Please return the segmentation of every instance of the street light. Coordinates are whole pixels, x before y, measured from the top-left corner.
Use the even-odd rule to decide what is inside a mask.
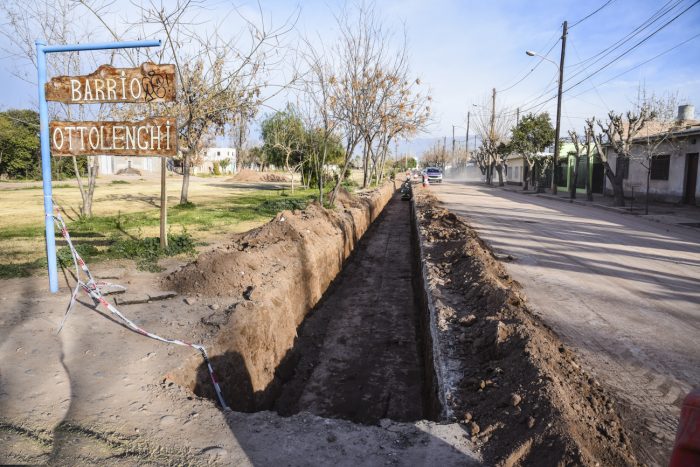
[[[556,173],[559,157],[559,144],[561,124],[561,107],[562,97],[563,75],[567,32],[568,25],[567,21],[564,21],[562,35],[562,43],[560,63],[558,64],[544,56],[543,56],[532,51],[526,51],[526,55],[533,57],[537,56],[544,60],[546,60],[555,65],[558,71],[559,76],[558,85],[557,106],[556,123],[555,136],[554,157],[552,171],[552,183],[551,187],[553,195],[557,193]]]

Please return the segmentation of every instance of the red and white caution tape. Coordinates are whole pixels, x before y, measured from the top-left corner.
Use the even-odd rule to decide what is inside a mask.
[[[222,408],[230,410],[225,402],[217,379],[204,346],[176,339],[167,339],[146,331],[127,318],[114,306],[103,297],[102,287],[113,287],[124,290],[123,286],[100,281],[95,281],[85,262],[74,247],[65,223],[57,207],[54,218],[71,252],[76,271],[77,284],[71,295],[70,302],[58,329],[57,334],[61,331],[75,303],[77,294],[81,289],[85,292],[95,301],[96,305],[101,305],[122,321],[133,331],[145,336],[165,343],[190,347],[200,352],[206,364],[216,393]],[[87,278],[86,283],[81,280],[81,270]]]

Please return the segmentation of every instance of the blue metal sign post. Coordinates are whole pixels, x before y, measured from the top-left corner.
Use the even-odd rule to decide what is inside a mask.
[[[47,79],[46,54],[51,53],[113,49],[122,48],[160,47],[162,41],[158,40],[85,44],[59,45],[47,45],[43,41],[36,41],[38,80],[38,88],[40,123],[40,140],[45,219],[46,245],[50,293],[58,292],[58,278],[55,235],[53,216],[52,187],[51,161],[49,143],[49,123],[48,106],[45,96],[45,86]]]

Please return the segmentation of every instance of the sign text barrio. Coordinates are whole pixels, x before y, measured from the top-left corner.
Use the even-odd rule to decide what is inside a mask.
[[[68,104],[125,103],[150,103],[174,101],[176,96],[175,68],[173,64],[158,65],[147,61],[137,68],[115,68],[109,65],[102,65],[93,73],[83,76],[61,76],[52,78],[45,86],[46,100],[61,102]]]

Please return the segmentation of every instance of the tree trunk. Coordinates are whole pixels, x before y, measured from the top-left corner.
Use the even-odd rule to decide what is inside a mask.
[[[577,155],[574,159],[574,163],[573,172],[570,185],[569,190],[570,199],[575,199],[576,195],[578,172],[579,158]]]
[[[605,172],[608,179],[611,183],[613,190],[613,206],[625,207],[623,183],[622,173],[616,175],[612,170],[608,162],[605,160]]]
[[[188,193],[190,174],[190,156],[189,152],[185,152],[183,158],[183,178],[181,190],[180,205],[188,204]]]
[[[586,194],[587,201],[593,201],[593,196],[592,191],[591,180],[590,157],[590,151],[588,151],[586,157]]]
[[[498,178],[499,182],[498,181],[498,186],[504,186],[503,175],[503,168],[502,164],[497,164],[496,166],[496,170],[498,174]]]

